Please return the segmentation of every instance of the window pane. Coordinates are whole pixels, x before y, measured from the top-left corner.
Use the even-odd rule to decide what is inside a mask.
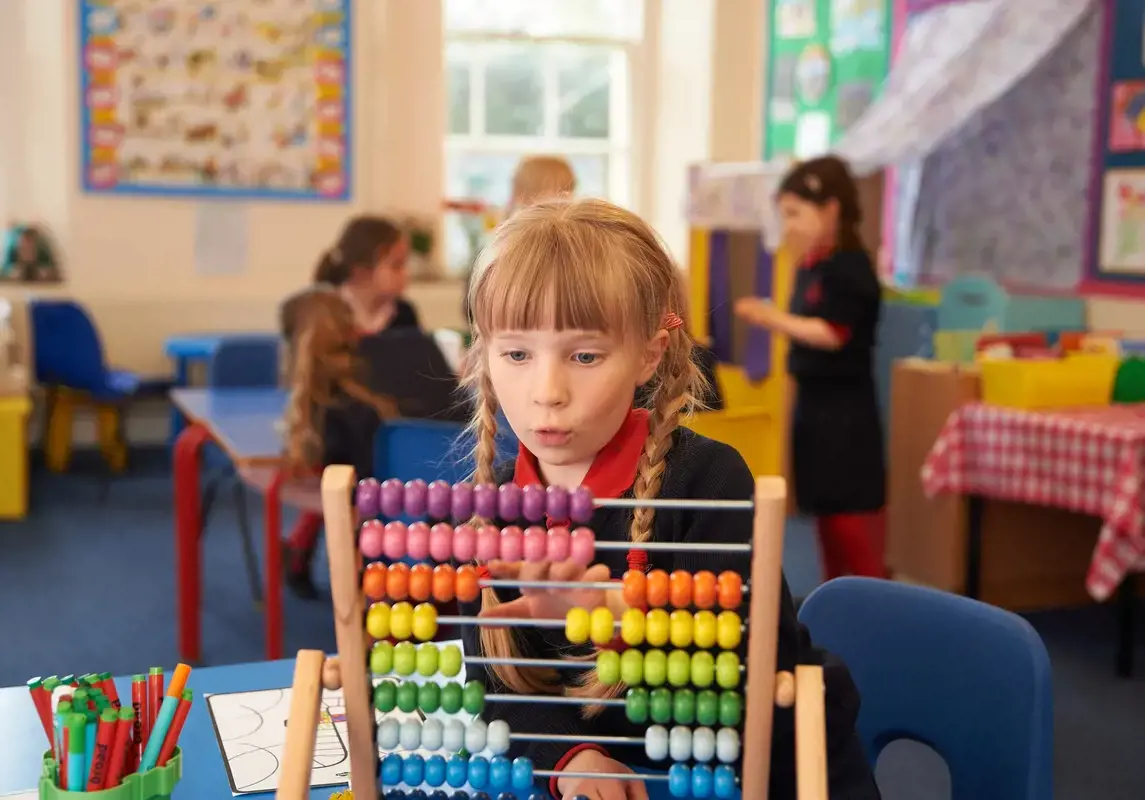
[[[559,62],[557,67],[559,100],[559,136],[566,137],[607,139],[610,134],[610,95],[613,53],[609,50],[600,48],[560,48],[556,56]]]
[[[538,136],[543,134],[544,118],[544,86],[542,54],[535,46],[497,44],[489,47],[485,76],[485,133],[491,135],[507,135]]]
[[[446,50],[446,67],[448,131],[454,134],[466,134],[470,132],[471,124],[470,114],[472,47],[458,43],[450,43]]]
[[[511,33],[534,36],[596,37],[618,40],[636,41],[642,38],[643,18],[643,0],[445,0],[445,26],[447,31],[477,33]]]

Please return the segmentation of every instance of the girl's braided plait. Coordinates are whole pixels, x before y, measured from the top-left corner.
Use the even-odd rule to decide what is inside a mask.
[[[475,440],[473,453],[475,464],[474,483],[495,483],[494,469],[496,454],[497,414],[498,408],[491,381],[486,370],[475,366],[479,371],[475,378],[478,402],[474,421],[471,427]],[[490,669],[500,683],[518,693],[553,693],[560,684],[553,670],[525,669],[497,664]],[[482,655],[495,658],[521,658],[521,652],[513,632],[507,628],[493,628],[482,626],[480,632]],[[481,592],[481,608],[485,610],[495,607],[500,602],[494,589],[485,587]],[[484,364],[483,354],[475,352],[470,356],[480,360],[474,364]],[[473,350],[477,351],[479,345],[475,343]]]
[[[653,395],[648,437],[638,463],[633,495],[638,499],[649,499],[659,496],[666,464],[666,458],[682,415],[688,413],[696,406],[704,379],[692,359],[693,342],[683,327],[669,331],[670,340],[659,369],[661,377]],[[580,685],[569,689],[568,694],[583,697],[616,698],[628,688],[622,684],[607,686],[601,683],[594,672],[586,673]],[[647,542],[652,536],[655,512],[652,508],[639,508],[634,511],[629,533],[632,542]],[[585,706],[582,713],[586,717],[598,716],[603,710],[603,705]]]

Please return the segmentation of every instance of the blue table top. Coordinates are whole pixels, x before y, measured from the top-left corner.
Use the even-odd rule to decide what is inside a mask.
[[[221,341],[225,339],[248,338],[269,338],[278,339],[278,335],[270,332],[217,332],[213,333],[185,334],[169,337],[164,344],[164,353],[169,358],[178,358],[205,359],[210,357]]]
[[[203,695],[287,687],[292,684],[294,660],[280,661],[194,669],[187,684],[195,691],[195,700],[180,738],[180,745],[185,754],[182,778],[173,796],[174,800],[212,800],[232,797],[225,766]],[[47,748],[46,739],[26,687],[0,688],[0,753],[0,796],[35,788],[38,782],[43,753]],[[130,697],[130,677],[122,677],[115,680],[120,697]],[[338,787],[311,790],[311,800],[326,800]]]
[[[245,389],[180,388],[171,390],[170,397],[175,406],[189,419],[205,426],[233,460],[240,463],[263,462],[276,462],[281,459],[283,440],[279,429],[288,399],[288,391],[279,388]]]

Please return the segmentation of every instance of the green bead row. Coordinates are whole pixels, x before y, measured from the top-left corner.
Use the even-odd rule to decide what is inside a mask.
[[[596,659],[597,678],[605,685],[610,686],[622,683],[632,686],[644,684],[655,687],[667,684],[677,688],[692,685],[704,689],[716,684],[722,689],[736,689],[741,681],[740,658],[734,651],[724,651],[715,657],[706,649],[690,653],[683,650],[674,650],[666,654],[661,650],[647,650],[629,649],[621,653],[611,650],[601,650]]]
[[[416,645],[409,641],[403,641],[396,644],[384,640],[373,643],[369,658],[369,668],[372,675],[383,675],[393,672],[400,676],[407,677],[416,674],[426,677],[431,677],[439,673],[447,677],[456,677],[461,671],[463,664],[462,650],[456,645],[448,645],[442,646],[432,643]]]
[[[384,679],[373,688],[373,704],[378,711],[388,713],[396,708],[409,714],[417,710],[430,714],[441,710],[448,714],[456,714],[463,710],[472,715],[479,715],[485,708],[485,687],[478,681],[470,681],[463,686],[453,681],[442,684],[430,682],[420,684],[410,681],[396,682]]]
[[[671,690],[666,688],[647,689],[642,687],[633,687],[628,690],[625,699],[626,716],[631,723],[642,725],[650,723],[663,725],[673,723],[681,725],[690,725],[736,727],[741,723],[744,709],[743,695],[739,692],[730,690],[719,692],[707,689],[696,692],[690,689]]]

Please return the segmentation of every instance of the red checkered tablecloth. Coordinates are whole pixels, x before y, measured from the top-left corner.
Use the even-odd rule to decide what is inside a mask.
[[[1145,488],[1145,405],[1136,405],[1048,411],[1030,411],[970,403],[951,414],[920,471],[924,489],[929,496],[944,491],[1063,509],[1099,517],[1104,521],[1087,576],[1087,590],[1096,600],[1104,600],[1118,587],[1127,572],[1145,570],[1145,514],[1142,495]]]

